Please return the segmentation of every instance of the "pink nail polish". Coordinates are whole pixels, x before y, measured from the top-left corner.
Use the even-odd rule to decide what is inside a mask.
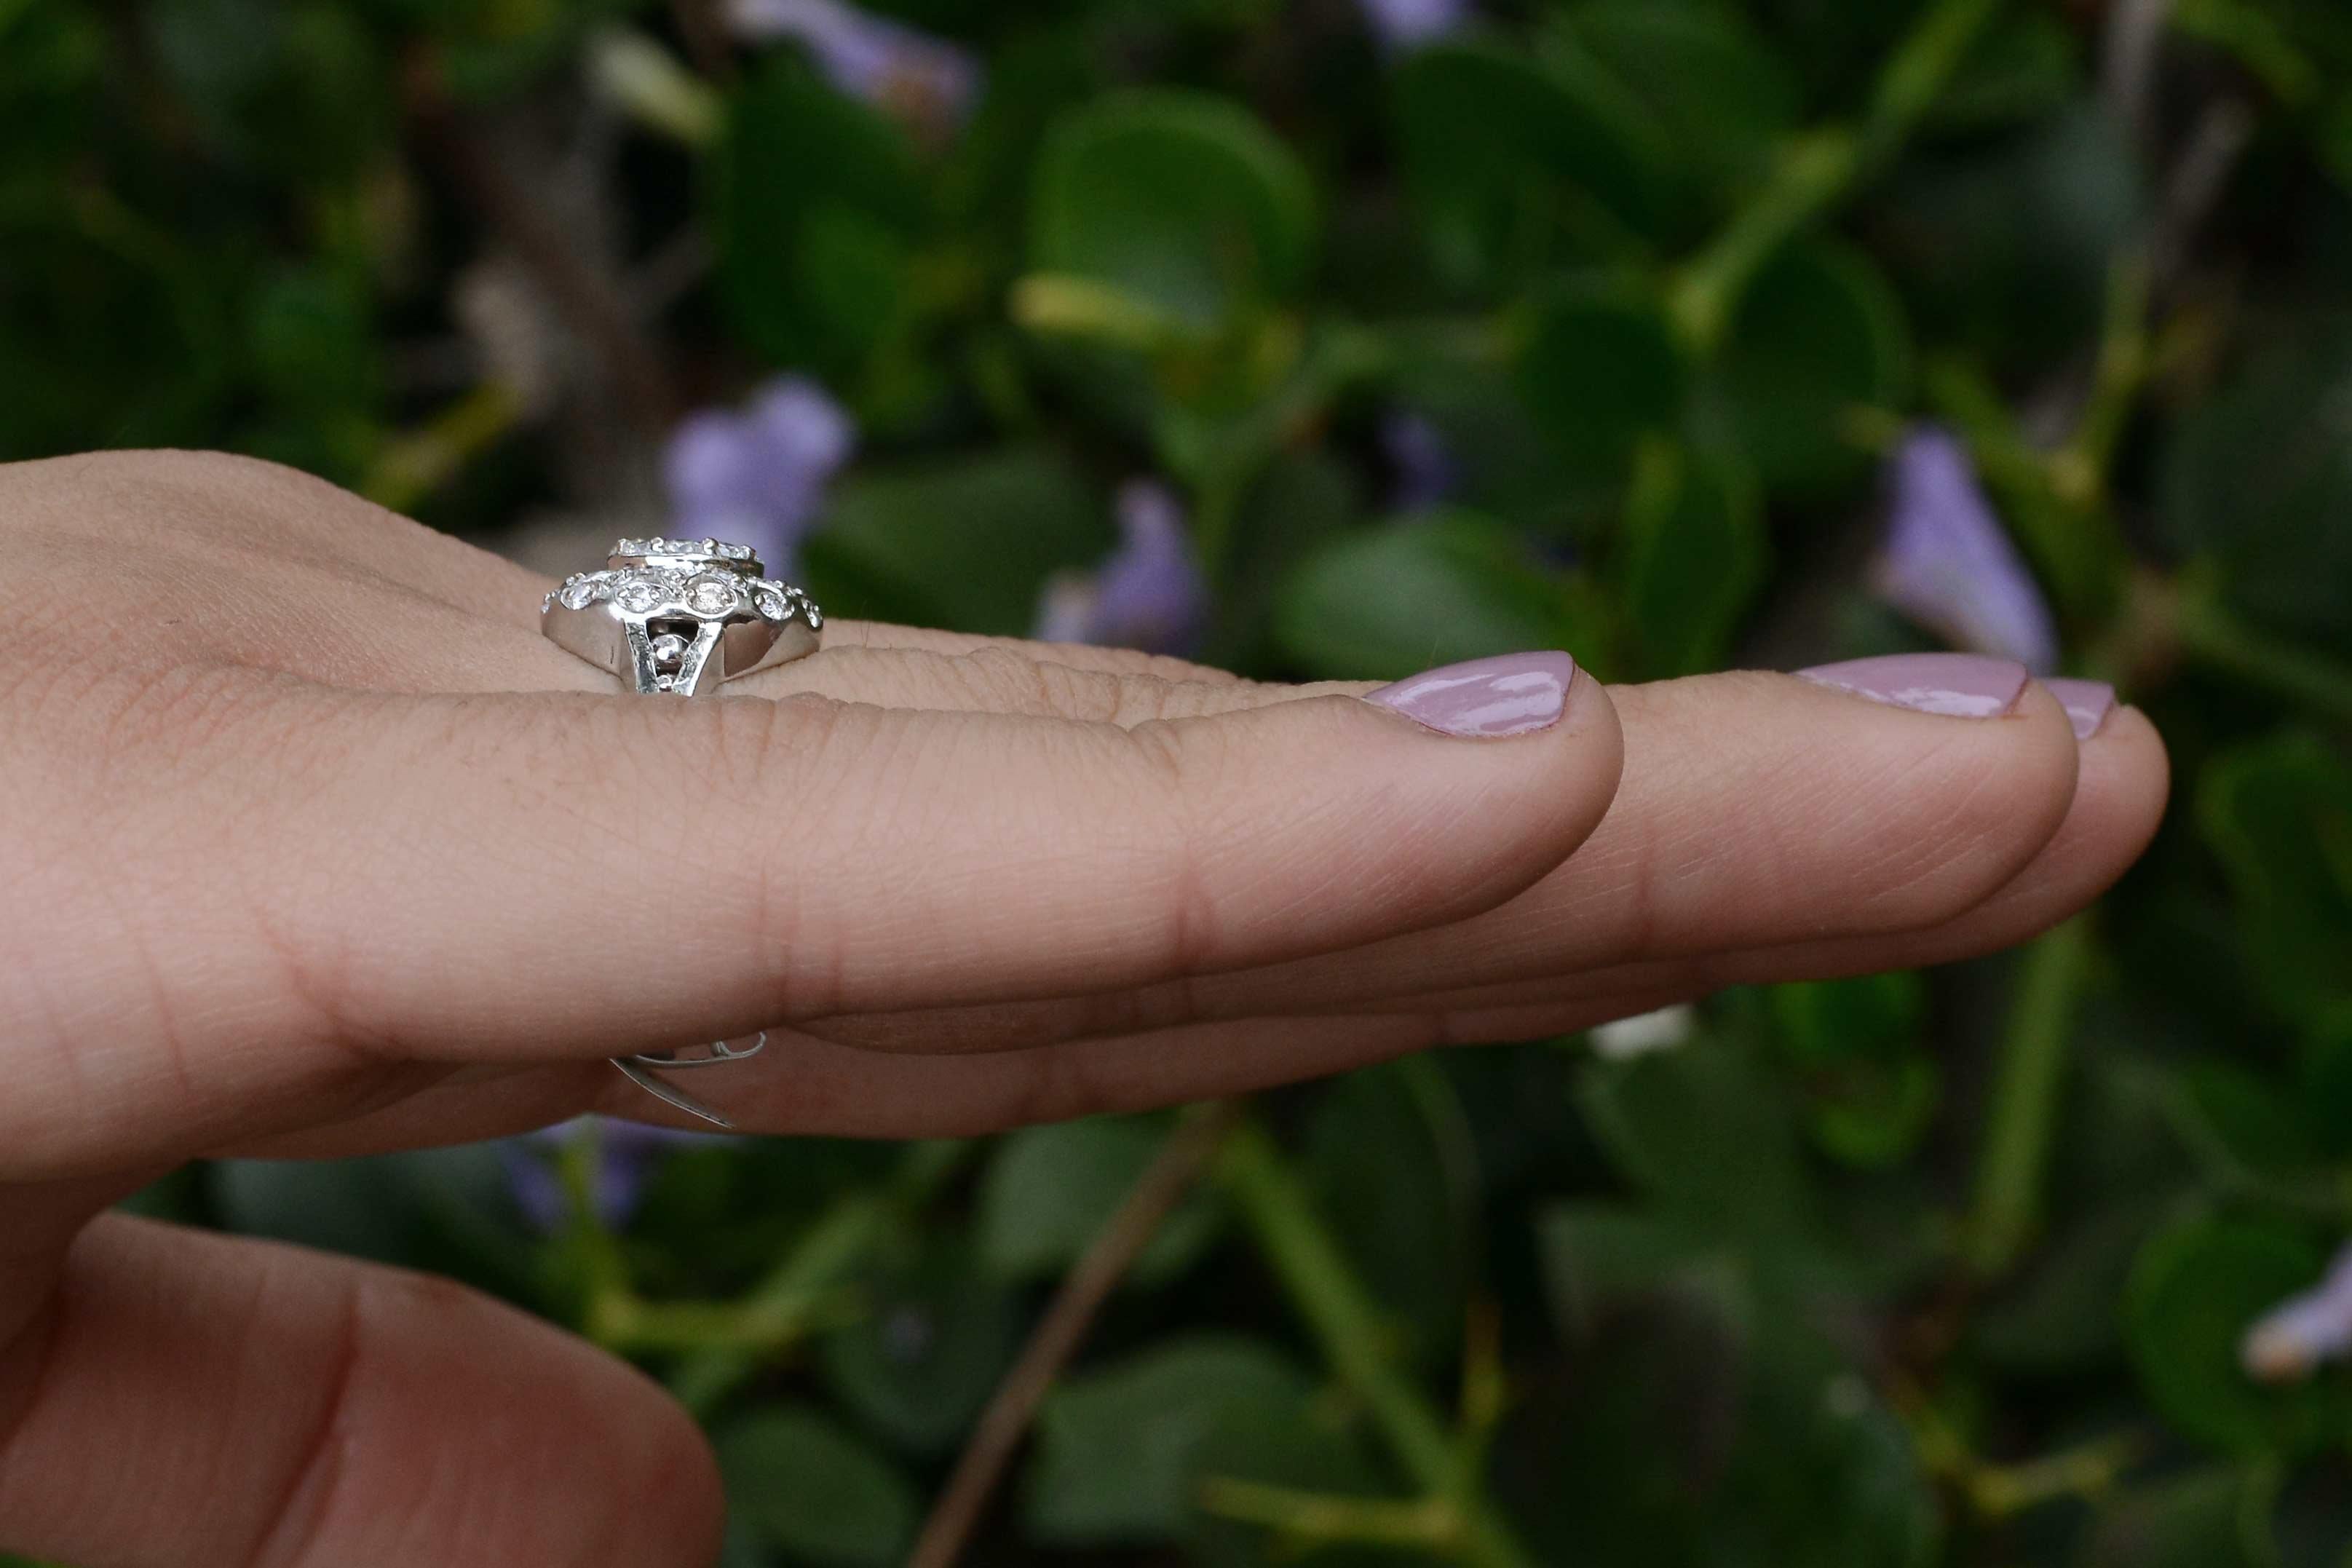
[[[1450,735],[1487,738],[1516,736],[1549,728],[1560,720],[1575,672],[1574,660],[1565,652],[1543,651],[1500,656],[1446,666],[1402,680],[1368,694],[1366,700],[1392,709],[1429,729]]]
[[[1978,718],[1995,717],[2011,711],[2021,696],[2031,678],[2025,667],[2013,661],[1969,654],[1934,653],[1896,655],[1846,661],[1797,671],[1801,679],[1842,689],[1875,701],[1929,713]]]
[[[2056,678],[2045,679],[2043,684],[2064,708],[2078,740],[2086,740],[2098,732],[2116,705],[2116,692],[2109,683],[2080,679]]]

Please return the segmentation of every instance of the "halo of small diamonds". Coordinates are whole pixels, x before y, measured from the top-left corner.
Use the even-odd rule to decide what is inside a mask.
[[[751,547],[709,540],[698,542],[622,539],[611,552],[617,565],[572,574],[544,598],[543,609],[583,610],[594,604],[609,602],[622,614],[635,618],[663,615],[724,621],[752,613],[770,625],[781,626],[798,616],[813,630],[823,626],[820,610],[797,586],[757,575]]]

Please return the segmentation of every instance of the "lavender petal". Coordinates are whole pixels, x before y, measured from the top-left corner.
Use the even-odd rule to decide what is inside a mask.
[[[1891,462],[1888,528],[1871,572],[1874,589],[1898,610],[1962,649],[2015,660],[2040,673],[2055,668],[2059,645],[2051,612],[2027,566],[1993,512],[1979,485],[1965,447],[1942,429],[1923,426],[1906,437]]]
[[[1470,19],[1471,8],[1465,0],[1359,0],[1360,9],[1377,39],[1385,49],[1398,53],[1433,41],[1459,29]]]

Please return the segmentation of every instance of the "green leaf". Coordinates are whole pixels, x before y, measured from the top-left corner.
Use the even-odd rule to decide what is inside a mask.
[[[2315,137],[2322,163],[2347,193],[2352,193],[2352,89],[2341,92],[2320,116]]]
[[[1488,518],[1466,511],[1451,511],[1355,531],[1313,552],[1286,584],[1276,604],[1276,632],[1282,647],[1312,676],[1337,679],[1396,679],[1448,662],[1506,652],[1560,646],[1567,602],[1561,579],[1533,562],[1520,534]]]
[[[1168,1340],[1120,1365],[1067,1378],[1049,1394],[1040,1408],[1025,1509],[1029,1530],[1041,1541],[1065,1546],[1171,1541],[1186,1527],[1189,1512],[1188,1483],[1198,1447],[1233,1413],[1298,1409],[1311,1387],[1306,1376],[1276,1352],[1246,1339],[1202,1336]]]
[[[1427,222],[1440,270],[1457,288],[1486,288],[1528,279],[1561,256],[1620,254],[1655,221],[1664,195],[1664,152],[1638,105],[1602,75],[1574,61],[1540,59],[1500,40],[1463,38],[1420,48],[1396,67],[1393,84],[1395,122],[1406,178]]]
[[[2311,1030],[2302,1052],[2296,1100],[2326,1154],[2337,1160],[2352,1154],[2352,1008],[2319,1020]]]
[[[1916,1041],[1927,1008],[1925,984],[1916,973],[1898,971],[1843,980],[1787,984],[1770,987],[1766,994],[1778,1037],[1801,1065],[1823,1068],[1859,1057],[1874,1057],[1900,1051]]]
[[[927,214],[911,153],[898,126],[879,111],[832,90],[793,55],[773,56],[732,98],[713,167],[711,222],[722,296],[744,341],[772,363],[809,364],[836,374],[851,370],[897,325],[906,294],[904,253]]]
[[[812,1406],[774,1407],[746,1416],[719,1433],[714,1442],[730,1504],[756,1537],[800,1561],[845,1568],[879,1568],[900,1561],[920,1518],[919,1496],[905,1476],[870,1447]]]
[[[2182,1061],[2173,1069],[2199,1123],[2248,1171],[2283,1174],[2295,1173],[2318,1158],[2318,1140],[2300,1101],[2281,1086],[2229,1058],[2206,1056]]]
[[[2325,1396],[2315,1384],[2267,1389],[2250,1381],[2239,1361],[2243,1334],[2263,1313],[2316,1282],[2326,1261],[2320,1250],[2298,1231],[2252,1219],[2190,1218],[2156,1236],[2143,1247],[2128,1280],[2124,1305],[2126,1341],[2143,1391],[2169,1423],[2184,1436],[2223,1451],[2250,1455],[2297,1451],[2319,1436]]]
[[[1016,1352],[1026,1318],[1013,1295],[982,1269],[969,1249],[955,1241],[937,1241],[867,1282],[867,1310],[856,1321],[825,1336],[817,1358],[830,1389],[864,1424],[910,1451],[933,1454],[949,1447],[968,1431]]]
[[[1430,1361],[1458,1353],[1479,1210],[1473,1149],[1460,1103],[1432,1061],[1414,1058],[1354,1072],[1334,1083],[1319,1097],[1307,1129],[1303,1161],[1320,1208],[1363,1285],[1409,1338],[1408,1351]]]
[[[2147,1198],[2130,1198],[2098,1207],[2062,1229],[2041,1249],[2025,1276],[1976,1317],[1971,1342],[1994,1366],[2045,1374],[2079,1373],[2116,1361],[2123,1351],[2117,1309],[2137,1256],[2174,1201],[2168,1193]]]
[[[1940,1073],[1936,1061],[1919,1047],[1925,988],[1916,973],[1896,972],[1846,980],[1780,985],[1767,992],[1778,1039],[1803,1073],[1809,1131],[1816,1146],[1847,1164],[1883,1168],[1909,1154],[1925,1134],[1939,1097]]]
[[[177,100],[175,106],[215,154],[290,183],[346,177],[386,142],[391,123],[387,77],[375,41],[348,6],[254,0],[157,0],[141,10],[152,68],[160,68],[161,85]]]
[[[380,393],[380,365],[369,300],[352,279],[315,267],[280,271],[257,290],[247,312],[247,339],[258,383],[274,399],[310,409],[367,406]]]
[[[804,574],[812,595],[832,613],[1006,636],[1028,635],[1044,584],[1055,570],[1091,567],[1113,548],[1114,535],[1108,513],[1061,458],[1045,451],[1013,448],[910,472],[858,475],[835,488],[822,523],[804,547]]]
[[[132,225],[130,236],[98,231],[70,212],[37,205],[21,214],[0,209],[0,461],[46,457],[102,445],[204,445],[230,384],[225,371],[236,358],[237,302],[173,236]]]
[[[1748,1272],[1729,1249],[1620,1205],[1576,1204],[1547,1209],[1538,1229],[1548,1293],[1570,1343],[1565,1386],[1526,1388],[1504,1449],[1515,1458],[1500,1474],[1506,1498],[1535,1532],[1534,1546],[1543,1563],[1619,1563],[1694,1568],[1708,1563],[1717,1487],[1741,1431],[1756,1317]]]
[[[1204,646],[1193,656],[1217,668],[1257,671],[1277,666],[1273,614],[1289,581],[1314,552],[1345,538],[1363,518],[1365,484],[1357,467],[1331,450],[1320,448],[1278,451],[1249,487],[1235,520],[1217,587],[1216,615]]]
[[[2352,531],[2344,521],[2352,512],[2352,325],[2312,322],[2285,348],[2263,358],[2182,422],[2159,479],[2163,512],[2178,548],[2210,559],[2226,601],[2261,628],[2352,656]]]
[[[1002,1139],[981,1178],[976,1196],[975,1241],[984,1265],[1000,1277],[1017,1280],[1060,1275],[1071,1267],[1119,1208],[1163,1145],[1171,1124],[1166,1118],[1100,1117],[1022,1129]],[[1169,1216],[1126,1276],[1144,1287],[1163,1282],[1197,1259],[1213,1232],[1215,1210],[1197,1195]]]
[[[1643,443],[1627,503],[1622,566],[1622,595],[1642,671],[1654,677],[1686,675],[1718,668],[1764,581],[1769,546],[1754,482],[1736,465],[1660,440]]]
[[[1684,1046],[1615,1062],[1594,1060],[1580,1079],[1579,1100],[1594,1134],[1624,1178],[1651,1195],[1664,1215],[1703,1233],[1746,1238],[1750,1244],[1805,1233],[1815,1222],[1815,1201],[1803,1165],[1793,1118],[1778,1084],[1763,1071],[1751,1047],[1704,1036]]]
[[[1597,285],[1580,283],[1554,289],[1540,300],[1516,370],[1520,395],[1563,463],[1575,474],[1617,481],[1625,474],[1635,443],[1645,434],[1676,430],[1684,418],[1689,374],[1668,320],[1654,301]]]
[[[1757,472],[1768,487],[1818,487],[1850,476],[1867,465],[1868,456],[1846,438],[1851,417],[1857,410],[1891,408],[1900,401],[1909,372],[1909,336],[1901,304],[1888,280],[1863,253],[1832,241],[1815,239],[1793,244],[1760,270],[1744,293],[1706,385],[1707,422]]]
[[[2352,763],[2313,736],[2289,733],[2252,743],[2213,760],[2201,780],[2198,802],[2200,824],[2228,873],[2237,901],[2244,953],[2271,1001],[2286,1017],[2315,1027],[2352,1005]]]
[[[1715,181],[1728,183],[1757,174],[1781,138],[1794,128],[1800,105],[1798,86],[1768,41],[1737,11],[1729,8],[1664,5],[1647,0],[1603,0],[1574,8],[1562,32],[1643,103],[1680,163]]]
[[[1990,24],[1938,94],[1924,119],[1935,130],[1979,132],[2050,116],[2074,99],[2082,78],[2081,47],[2062,16],[2035,7],[2005,12]]]
[[[1941,1074],[1935,1058],[1916,1049],[1891,1058],[1854,1064],[1810,1084],[1806,1127],[1815,1147],[1846,1165],[1870,1169],[1888,1169],[1915,1152],[1927,1134],[1940,1100]]]
[[[1541,1215],[1537,1230],[1549,1300],[1564,1331],[1575,1341],[1588,1340],[1608,1313],[1667,1293],[1721,1303],[1727,1321],[1736,1324],[1745,1317],[1738,1260],[1727,1249],[1683,1226],[1616,1203],[1572,1202],[1554,1205]]]
[[[1288,298],[1303,286],[1315,257],[1317,219],[1314,186],[1289,150],[1239,105],[1204,94],[1154,89],[1120,94],[1079,110],[1051,132],[1039,165],[1031,214],[1030,264],[1034,271],[1089,279],[1203,331],[1225,326],[1248,306]]]
[[[2133,142],[2093,100],[2075,95],[2065,110],[1969,157],[1918,158],[1898,172],[1874,232],[1874,246],[1903,279],[1905,294],[1937,342],[1975,353],[2004,384],[2056,373],[2099,336],[2114,259],[2145,229],[2147,205],[2142,170]]]

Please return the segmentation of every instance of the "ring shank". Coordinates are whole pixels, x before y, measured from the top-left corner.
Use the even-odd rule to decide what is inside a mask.
[[[646,685],[647,667],[640,644],[646,640],[646,618],[630,616],[608,602],[596,602],[577,609],[558,603],[549,605],[542,619],[542,632],[561,647],[621,679],[625,689],[652,694],[674,689]],[[721,683],[817,652],[822,634],[797,616],[779,626],[753,617],[707,624],[720,626],[715,645],[696,671],[699,678],[680,688],[681,695],[709,694]]]

